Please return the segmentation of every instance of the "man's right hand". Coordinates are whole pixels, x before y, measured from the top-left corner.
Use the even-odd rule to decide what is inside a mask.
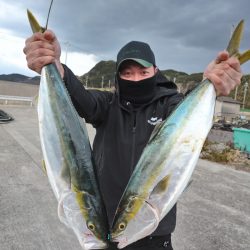
[[[47,30],[43,33],[35,33],[29,38],[25,41],[25,46],[23,50],[23,51],[26,56],[27,64],[30,69],[40,74],[43,66],[44,66],[51,63],[55,63],[59,71],[62,78],[63,78],[64,74],[64,69],[60,61],[61,50],[60,45],[54,33],[50,30]]]

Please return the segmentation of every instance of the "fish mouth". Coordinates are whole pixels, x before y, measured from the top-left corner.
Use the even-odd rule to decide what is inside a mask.
[[[149,201],[145,200],[145,203],[148,211],[150,211],[153,216],[153,221],[151,218],[150,222],[149,220],[147,225],[149,228],[149,232],[146,234],[144,235],[146,236],[153,232],[158,227],[160,220],[160,213],[156,206]],[[117,248],[118,247],[119,249],[125,247],[131,243],[135,242],[132,240],[131,242],[131,238],[126,235],[126,232],[124,235],[124,231],[121,232],[111,233],[111,241],[114,242],[118,242]],[[138,219],[145,221],[145,220],[139,217]],[[141,237],[136,240],[143,238]]]
[[[118,233],[120,234],[111,234],[111,241],[114,242],[118,242],[122,239],[126,237],[122,237],[122,233]]]
[[[123,243],[123,244],[128,241],[127,237],[123,235],[123,232],[118,232],[120,233],[111,233],[111,240],[112,242],[116,242]]]
[[[90,242],[88,243],[84,243],[86,244],[82,245],[83,249],[107,249],[108,245],[109,244],[98,244]]]
[[[83,248],[84,249],[106,249],[108,247],[108,243],[99,239],[97,239],[94,235],[90,234],[88,235],[86,237],[86,235],[81,239],[79,239],[80,243],[80,244]]]
[[[127,235],[124,235],[123,232],[118,232],[120,233],[112,234],[111,235],[111,242],[118,243],[117,246],[118,249],[121,249],[127,246],[132,243],[134,242],[130,240],[132,239]]]
[[[123,237],[120,235],[121,236],[117,236],[111,239],[112,242],[114,242],[118,243],[117,247],[120,249],[123,248],[128,245],[128,241],[127,237]]]
[[[112,237],[111,240],[113,242],[119,242],[120,241],[119,237]]]

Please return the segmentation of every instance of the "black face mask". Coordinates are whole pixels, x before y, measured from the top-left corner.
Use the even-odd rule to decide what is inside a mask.
[[[125,80],[117,76],[118,83],[120,96],[122,100],[125,100],[130,102],[133,104],[137,105],[144,104],[148,102],[154,97],[156,85],[156,75],[152,76],[154,77],[147,78],[139,81],[135,81]]]

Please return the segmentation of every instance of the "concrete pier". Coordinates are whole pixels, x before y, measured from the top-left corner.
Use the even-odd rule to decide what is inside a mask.
[[[14,121],[4,124],[0,124],[0,243],[0,250],[80,250],[81,248],[73,232],[60,223],[57,214],[57,203],[47,179],[41,167],[42,156],[41,152],[36,109],[29,106],[20,106],[0,105],[1,109],[14,117]],[[175,250],[250,250],[250,173],[237,171],[225,166],[203,160],[199,160],[198,164],[192,178],[193,182],[178,202],[178,210],[176,231],[173,235],[173,245]],[[93,139],[95,132],[92,127],[88,126],[90,138]]]

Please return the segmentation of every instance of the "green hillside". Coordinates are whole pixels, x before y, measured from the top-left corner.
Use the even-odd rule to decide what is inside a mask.
[[[115,61],[109,60],[111,61],[101,61],[94,66],[89,72],[79,77],[80,81],[86,86],[90,88],[108,88],[114,86],[115,78],[115,68],[116,64]],[[179,91],[184,93],[192,88],[202,80],[202,73],[197,73],[189,74],[182,72],[176,71],[172,69],[162,70],[160,71],[169,79],[177,84]],[[237,100],[243,102],[244,92],[244,85],[247,81],[249,85],[246,95],[245,102],[245,108],[250,108],[250,75],[244,75],[242,79],[242,84],[238,87],[237,94]],[[235,98],[235,89],[230,95],[231,97]]]
[[[115,72],[116,65],[115,61],[109,60],[111,61],[101,61],[94,66],[89,72],[81,76],[80,77],[81,82],[85,85],[84,86],[95,88],[101,88],[101,87],[105,88],[114,86]]]

